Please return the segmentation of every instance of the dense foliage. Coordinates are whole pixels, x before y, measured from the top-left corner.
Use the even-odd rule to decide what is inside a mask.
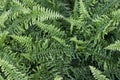
[[[120,0],[0,0],[0,80],[120,80],[120,34]]]

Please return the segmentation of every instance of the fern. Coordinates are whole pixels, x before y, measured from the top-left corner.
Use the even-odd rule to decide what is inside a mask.
[[[1,14],[0,19],[0,26],[1,28],[5,28],[5,25],[4,24],[6,20],[7,20],[9,15],[10,15],[10,10],[8,11],[6,11]]]
[[[83,2],[83,0],[80,0],[80,6],[79,10],[80,8],[81,19],[85,18],[90,17],[87,11]]]
[[[105,15],[100,16],[102,17],[98,17],[93,20],[95,26],[97,30],[95,31],[97,31],[96,34],[95,38],[97,38],[94,40],[99,40],[99,42],[101,38],[102,39],[103,38],[104,40],[104,36],[107,35],[107,34],[117,28],[111,25],[113,25],[113,20],[109,20],[111,19],[107,16]]]
[[[8,32],[4,32],[0,34],[0,48],[4,48],[3,47],[5,44],[4,43],[6,39]]]
[[[78,40],[76,36],[73,37],[69,40],[72,41],[78,44],[84,44],[85,42],[81,40]]]
[[[27,76],[26,75],[21,73],[22,72],[18,72],[18,70],[12,65],[7,61],[3,59],[0,59],[0,65],[2,70],[5,74],[5,75],[7,78],[7,80],[28,80]]]
[[[26,46],[24,47],[28,49],[28,51],[30,51],[32,46],[31,47],[32,43],[32,39],[29,37],[23,36],[11,35],[10,35],[12,38],[23,46]]]
[[[119,16],[120,12],[120,9],[117,10],[113,12],[112,11],[113,20],[117,22],[120,22],[120,14]]]
[[[100,80],[108,80],[110,79],[106,78],[107,77],[103,75],[101,71],[100,71],[94,67],[93,66],[89,66],[92,73],[95,79]]]
[[[73,14],[74,18],[78,18],[79,16],[79,12],[78,14],[79,10],[79,5],[78,0],[75,0],[74,5]]]
[[[14,5],[13,6],[14,10],[18,9],[16,10],[23,12],[24,14],[29,13],[30,13],[30,9],[29,8],[25,8],[24,5],[22,5],[18,0],[14,0],[12,1]]]
[[[54,39],[64,46],[66,46],[66,43],[64,39],[61,39],[57,37],[53,36],[52,38]]]
[[[117,41],[113,44],[111,44],[104,49],[106,49],[116,51],[116,50],[120,51],[120,41],[119,40]]]
[[[46,32],[47,32],[52,36],[63,36],[64,34],[64,32],[62,31],[60,31],[60,29],[52,25],[45,24],[40,22],[35,22],[38,26],[38,27]]]
[[[37,19],[37,20],[42,22],[43,21],[51,19],[63,18],[64,17],[56,12],[53,12],[52,10],[44,8],[45,7],[40,7],[38,4],[37,6],[33,6],[33,9],[31,13],[32,13],[34,19],[33,18],[33,22],[34,20],[35,19]]]

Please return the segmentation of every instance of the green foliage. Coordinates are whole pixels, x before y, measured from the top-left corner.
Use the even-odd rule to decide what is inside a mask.
[[[6,61],[2,59],[0,60],[0,64],[2,72],[4,72],[5,76],[3,77],[6,77],[7,80],[14,80],[12,79],[17,80],[28,80],[28,79],[26,75],[21,73],[22,72],[18,72],[18,71],[14,66],[10,64]]]
[[[56,80],[62,80],[62,77],[61,76],[57,76],[53,79]]]
[[[120,12],[120,9],[117,10],[113,12],[112,13],[112,14],[114,21],[118,22],[119,24],[120,20],[120,14],[119,16]]]
[[[105,76],[101,74],[102,72],[94,67],[93,66],[89,66],[92,73],[96,80],[109,80],[109,79],[105,77]]]
[[[112,50],[116,51],[116,50],[120,51],[120,41],[117,41],[113,44],[111,44],[104,49],[107,49]]]
[[[107,77],[111,80],[120,80],[120,56],[118,51],[120,51],[120,35],[119,37],[120,31],[119,27],[120,23],[120,12],[119,8],[120,1],[118,0],[60,0],[0,0],[0,80],[93,80],[97,79],[104,80],[108,80]],[[114,50],[117,52],[110,51],[108,50]],[[101,74],[101,70],[102,72],[104,74]],[[114,42],[114,44],[110,44]],[[89,69],[89,65],[91,65],[90,67]],[[95,68],[91,66],[97,67]]]

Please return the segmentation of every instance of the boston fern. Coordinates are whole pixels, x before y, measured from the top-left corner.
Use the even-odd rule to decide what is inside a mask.
[[[94,79],[103,80],[120,80],[120,41],[120,27],[119,29],[120,23],[120,0],[0,0],[0,80],[96,80]],[[116,44],[111,44],[114,43]]]

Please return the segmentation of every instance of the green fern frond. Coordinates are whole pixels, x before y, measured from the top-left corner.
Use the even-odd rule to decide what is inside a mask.
[[[101,71],[92,66],[89,66],[92,73],[95,79],[100,80],[110,80],[107,78],[105,78],[107,77],[103,75]]]
[[[49,39],[46,39],[44,43],[42,44],[42,48],[45,49],[48,47]]]
[[[30,9],[29,8],[25,8],[24,5],[17,0],[12,0],[13,4],[14,4],[12,9],[15,10],[14,13],[17,9],[17,11],[20,11],[24,13],[25,14],[26,13],[30,13]]]
[[[78,0],[75,0],[74,5],[73,14],[74,18],[78,18],[79,16],[79,12],[78,14],[79,10],[79,4]]]
[[[109,20],[111,19],[106,15],[102,15],[99,17],[98,15],[94,20],[93,18],[93,22],[97,32],[96,33],[95,40],[101,41],[100,40],[100,39],[104,39],[104,36],[107,35],[108,35],[108,33],[112,31],[118,27],[112,26],[113,24],[113,20]]]
[[[90,17],[88,12],[83,2],[83,0],[80,0],[80,10],[81,18],[86,18]]]
[[[36,4],[38,3],[33,0],[22,0],[23,5],[27,7],[28,8],[32,9],[32,7],[38,5]]]
[[[64,46],[66,46],[66,44],[65,40],[54,36],[52,38],[54,39]]]
[[[0,26],[1,28],[5,28],[4,22],[8,19],[8,17],[10,14],[10,10],[3,12],[0,16]]]
[[[95,26],[97,27],[101,27],[107,24],[110,20],[110,18],[106,15],[100,15],[102,16],[98,16],[94,19],[93,20]]]
[[[10,36],[17,41],[22,44],[27,44],[31,43],[32,39],[29,37],[23,36],[11,35]]]
[[[58,28],[53,25],[50,25],[39,22],[35,22],[38,26],[39,28],[46,32],[47,32],[52,36],[63,36],[64,34],[65,33]]]
[[[113,12],[112,13],[113,20],[120,23],[120,9],[117,10]]]
[[[119,40],[117,41],[113,44],[111,44],[104,49],[106,49],[116,51],[116,50],[120,51],[120,41]]]
[[[25,36],[20,36],[14,35],[10,35],[13,39],[22,45],[28,48],[30,48],[32,43],[32,38]]]
[[[9,4],[8,10],[12,11],[11,12],[11,15],[9,17],[13,20],[22,14],[28,14],[32,11],[30,9],[25,7],[19,0],[11,0],[11,2],[8,2],[8,6]],[[7,2],[6,3],[7,5]]]
[[[4,45],[5,40],[8,33],[9,32],[2,32],[4,33],[0,33],[0,47],[1,49]]]
[[[76,36],[73,37],[69,40],[72,41],[78,44],[85,44],[85,42],[81,40],[78,40]]]
[[[58,13],[44,7],[42,7],[38,5],[37,6],[33,6],[33,9],[31,13],[32,13],[33,17],[34,18],[33,20],[34,22],[34,19],[37,20],[39,21],[43,21],[51,19],[63,18],[63,16]]]
[[[73,28],[76,27],[79,29],[83,26],[81,25],[85,25],[83,24],[85,23],[80,20],[76,20],[72,18],[64,18],[65,20],[71,24],[70,27],[70,33],[74,32],[73,31]]]
[[[28,80],[27,76],[24,74],[18,71],[17,68],[12,65],[7,61],[3,59],[0,59],[0,65],[2,70],[7,78],[7,80]]]
[[[110,10],[108,9],[112,9],[109,7],[114,6],[118,4],[119,6],[120,2],[120,1],[116,0],[112,1],[114,0],[106,0],[107,4],[100,8],[99,12],[98,10],[96,17],[98,14],[99,16],[102,15],[108,11]]]

